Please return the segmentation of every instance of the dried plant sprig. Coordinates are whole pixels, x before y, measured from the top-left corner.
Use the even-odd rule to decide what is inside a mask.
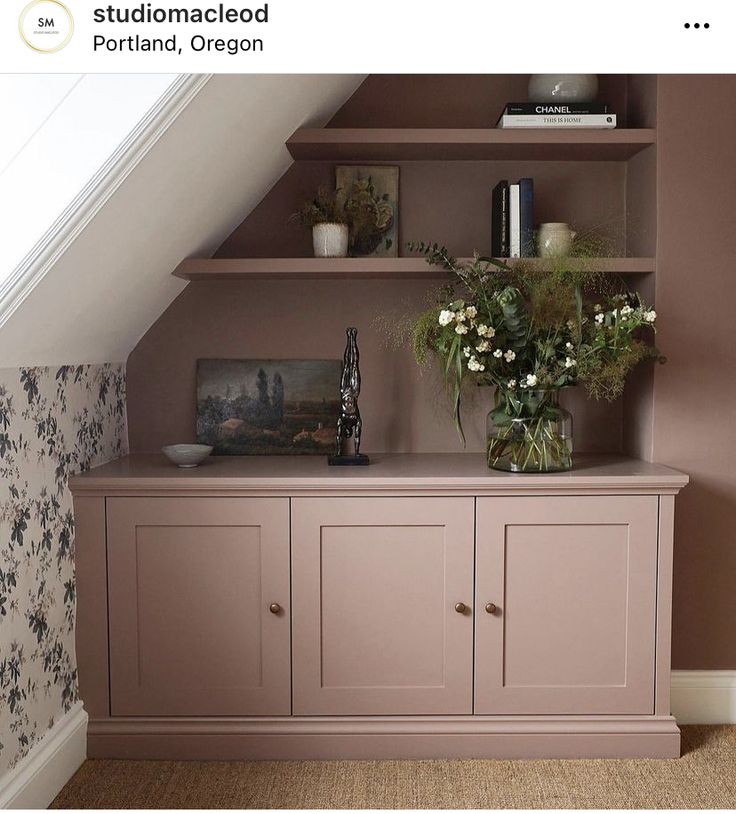
[[[290,216],[289,220],[298,222],[302,227],[310,229],[316,225],[327,223],[349,224],[349,219],[339,195],[340,189],[336,190],[324,185],[319,187],[314,195],[303,203],[301,207]]]

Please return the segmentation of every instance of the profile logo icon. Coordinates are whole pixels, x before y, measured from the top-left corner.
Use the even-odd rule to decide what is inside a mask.
[[[52,53],[60,50],[66,46],[72,37],[74,25],[72,15],[68,8],[59,0],[33,0],[23,10],[20,16],[19,27],[21,37],[30,48],[40,53]]]

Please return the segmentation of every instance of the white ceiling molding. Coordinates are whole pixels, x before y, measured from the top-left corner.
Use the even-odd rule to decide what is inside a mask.
[[[125,361],[139,340],[186,284],[170,274],[186,256],[209,256],[262,199],[293,162],[284,144],[298,126],[323,126],[363,81],[364,75],[316,75],[214,75],[199,88],[166,129],[72,237],[68,226],[60,231],[54,251],[39,260],[46,272],[38,275],[33,288],[14,303],[14,309],[0,329],[0,367],[13,367]]]
[[[167,90],[110,157],[100,168],[56,220],[24,259],[0,285],[0,329],[63,253],[139,163],[192,99],[210,79],[211,75],[181,75]]]

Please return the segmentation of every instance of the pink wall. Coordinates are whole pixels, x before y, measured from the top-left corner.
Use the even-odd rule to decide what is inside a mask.
[[[366,452],[456,452],[461,450],[442,385],[434,367],[419,371],[408,349],[394,350],[375,321],[378,316],[400,315],[425,302],[432,285],[424,281],[338,280],[245,280],[192,282],[143,338],[128,360],[128,405],[131,448],[135,451],[157,451],[163,444],[194,440],[195,412],[195,368],[196,358],[342,358],[346,325],[358,326],[363,384],[360,403],[364,424],[363,447]],[[584,405],[581,394],[571,394],[571,405],[576,417],[576,440],[582,448],[604,450],[620,448],[620,405]],[[484,417],[490,406],[490,391],[483,389],[470,394],[476,409],[468,409],[466,426],[470,450],[483,450]]]
[[[736,300],[736,231],[733,224],[736,202],[736,76],[663,76],[659,78],[658,193],[659,240],[657,270],[657,311],[662,315],[660,341],[670,361],[656,370],[654,408],[654,460],[688,471],[692,481],[677,499],[674,590],[674,668],[736,668],[736,375],[734,344],[734,308]]]

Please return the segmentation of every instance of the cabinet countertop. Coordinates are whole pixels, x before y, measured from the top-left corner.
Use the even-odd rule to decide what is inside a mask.
[[[674,494],[688,483],[687,475],[668,467],[622,456],[602,455],[576,455],[574,468],[570,472],[542,474],[513,474],[488,469],[483,453],[452,453],[390,454],[371,454],[371,465],[354,467],[329,467],[324,456],[233,456],[211,457],[195,469],[179,469],[159,454],[133,454],[102,465],[71,479],[70,486],[75,495],[116,495],[157,494],[173,496],[190,494],[211,495],[333,495],[419,494],[456,495],[569,493],[574,494],[633,493]]]

